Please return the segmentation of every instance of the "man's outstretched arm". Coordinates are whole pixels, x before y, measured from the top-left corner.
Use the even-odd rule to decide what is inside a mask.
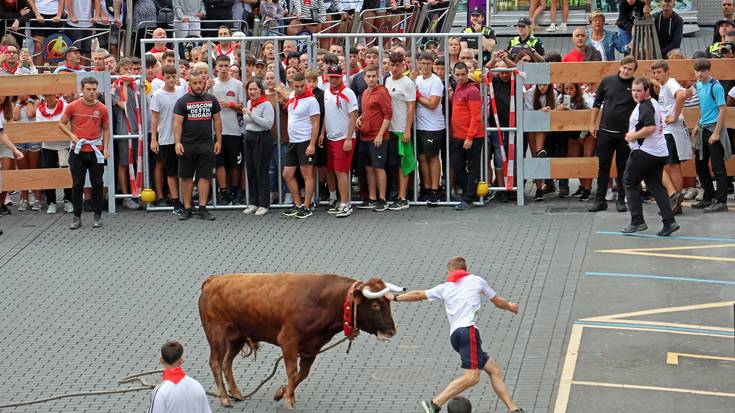
[[[425,291],[420,290],[411,291],[403,294],[398,295],[394,295],[393,301],[410,302],[423,300],[427,299],[427,295]]]
[[[518,304],[510,302],[498,295],[496,295],[490,300],[497,308],[509,311],[517,315],[519,309]]]

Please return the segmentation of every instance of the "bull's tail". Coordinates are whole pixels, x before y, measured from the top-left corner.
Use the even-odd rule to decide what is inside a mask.
[[[249,336],[245,341],[244,345],[240,352],[243,358],[251,357],[251,354],[254,358],[254,360],[257,360],[257,352],[260,346],[259,342],[254,342]]]

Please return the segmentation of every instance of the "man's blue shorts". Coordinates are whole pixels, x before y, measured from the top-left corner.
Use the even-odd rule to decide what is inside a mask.
[[[490,357],[481,349],[481,340],[479,330],[473,326],[457,328],[451,335],[450,340],[451,344],[455,351],[460,354],[462,369],[483,369]]]

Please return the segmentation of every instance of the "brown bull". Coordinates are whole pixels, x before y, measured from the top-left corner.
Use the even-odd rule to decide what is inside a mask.
[[[337,334],[344,331],[347,335],[352,327],[374,335],[381,341],[394,337],[396,331],[390,308],[391,293],[405,290],[376,278],[363,282],[337,275],[318,273],[279,273],[275,274],[235,274],[209,277],[203,284],[199,304],[200,317],[210,346],[210,363],[222,405],[231,406],[224,386],[223,371],[232,397],[237,400],[244,400],[232,374],[232,364],[236,355],[247,345],[249,354],[257,351],[259,342],[265,342],[281,347],[287,374],[287,384],[277,389],[274,400],[285,398],[285,407],[294,408],[294,389],[306,378],[318,352]]]

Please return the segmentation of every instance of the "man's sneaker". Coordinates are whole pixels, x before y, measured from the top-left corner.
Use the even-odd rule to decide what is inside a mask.
[[[283,215],[288,217],[292,217],[298,214],[301,208],[299,205],[298,207],[294,205],[294,206],[291,207],[283,211]]]
[[[34,211],[40,211],[41,209],[41,201],[39,200],[34,200],[33,205],[32,203],[31,210]]]
[[[93,228],[98,228],[102,227],[102,220],[101,213],[96,213],[94,214],[93,223]]]
[[[538,158],[546,158],[548,155],[547,151],[544,149],[539,149],[541,150],[537,151],[536,156]]]
[[[510,412],[511,413],[525,413],[525,411],[523,409],[519,408],[517,409],[516,409]]]
[[[182,208],[182,212],[179,215],[178,219],[183,221],[192,218],[193,214],[192,208]]]
[[[183,210],[183,206],[178,199],[174,200],[173,201],[173,214],[177,215],[181,215]]]
[[[712,202],[713,201],[707,200],[699,200],[695,202],[690,206],[694,209],[703,209],[709,207]]]
[[[363,202],[357,205],[356,204],[356,208],[361,209],[373,209],[375,208],[377,204],[377,200],[364,200]]]
[[[595,202],[589,209],[588,207],[588,212],[597,212],[607,210],[607,202],[603,201],[604,202]]]
[[[11,214],[11,210],[6,206],[8,205],[0,205],[0,216],[5,215],[9,215]]]
[[[583,191],[579,198],[579,201],[584,202],[586,202],[590,200],[591,198],[591,191],[589,190],[584,189],[581,191]]]
[[[638,225],[631,224],[622,229],[621,232],[622,233],[626,234],[638,232],[647,230],[648,228],[647,224],[643,223],[641,224],[636,224]]]
[[[377,212],[382,212],[386,210],[387,210],[388,206],[386,201],[382,199],[378,199],[373,210]]]
[[[427,195],[426,199],[426,203],[427,207],[437,207],[440,198],[439,196],[439,192],[438,190],[430,189]]]
[[[29,204],[27,200],[21,200],[21,201],[17,209],[17,210],[21,212],[26,211],[29,209]]]
[[[220,205],[226,206],[227,205],[231,205],[232,202],[230,196],[229,190],[225,188],[220,188],[217,193],[217,204]]]
[[[580,187],[571,195],[571,197],[576,198],[577,198],[581,197],[585,190],[584,188]]]
[[[74,210],[72,202],[68,201],[69,200],[64,200],[64,206],[63,208],[65,213],[73,213]]]
[[[138,210],[141,206],[135,201],[131,198],[125,198],[123,202],[123,206],[128,209],[133,210]]]
[[[305,219],[313,215],[313,213],[311,209],[302,206],[299,210],[294,216],[299,219]]]
[[[625,199],[618,198],[616,201],[616,210],[619,212],[626,212],[628,211]]]
[[[425,401],[427,400],[421,400],[420,404],[424,410],[425,413],[437,413],[440,411],[440,407],[436,406],[431,400]]]
[[[666,225],[663,226],[662,230],[657,233],[658,236],[668,236],[679,229],[680,229],[680,227],[675,221],[674,223]]]
[[[561,32],[567,32],[568,28],[566,23],[562,23],[558,26],[558,30]]]
[[[269,209],[264,207],[258,207],[255,212],[254,215],[257,216],[262,216],[268,213]]]
[[[205,206],[200,205],[198,211],[198,218],[202,220],[206,220],[211,221],[215,220],[215,217],[211,215],[211,213],[207,210]]]
[[[683,196],[685,200],[692,200],[696,197],[698,193],[696,188],[686,188]]]
[[[342,218],[347,217],[351,215],[353,210],[352,206],[350,204],[346,204],[342,206],[340,211],[335,215],[338,218]]]
[[[74,216],[72,224],[71,223],[69,227],[71,230],[75,230],[81,228],[82,224],[81,217],[78,217]]]
[[[612,201],[616,200],[617,196],[616,192],[615,192],[610,188],[608,188],[605,197],[606,202],[607,201]]]
[[[557,27],[555,23],[552,23],[546,28],[546,32],[555,32],[557,31]]]
[[[331,202],[329,207],[327,211],[328,214],[338,214],[341,209],[339,200],[335,200]]]
[[[696,201],[702,201],[704,198],[705,191],[701,188],[697,190],[697,194],[695,197]]]
[[[255,213],[258,208],[256,205],[249,205],[243,210],[243,214],[248,215]]]
[[[537,189],[535,193],[534,201],[538,201],[537,202],[545,200],[544,199],[544,193],[542,189]]]
[[[46,214],[56,214],[57,212],[57,205],[54,203],[50,204],[49,204],[46,212],[48,213]]]
[[[409,208],[409,204],[407,200],[399,198],[396,199],[396,200],[392,202],[388,205],[388,209],[392,211],[397,211],[407,209]]]
[[[711,204],[705,208],[704,208],[703,212],[706,213],[723,212],[728,211],[728,208],[726,203],[722,203],[715,200],[713,200]]]
[[[456,205],[454,209],[457,211],[465,211],[473,208],[475,204],[465,201],[466,200],[462,200],[458,205]]]

